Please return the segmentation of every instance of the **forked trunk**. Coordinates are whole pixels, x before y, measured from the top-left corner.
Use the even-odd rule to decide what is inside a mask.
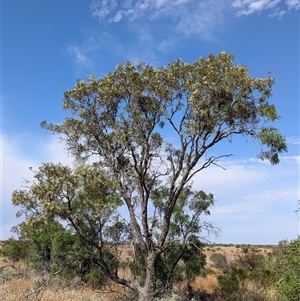
[[[156,272],[155,268],[157,257],[154,253],[152,253],[147,256],[146,261],[146,277],[144,287],[141,287],[139,291],[139,300],[142,301],[151,301],[154,296],[156,292]]]

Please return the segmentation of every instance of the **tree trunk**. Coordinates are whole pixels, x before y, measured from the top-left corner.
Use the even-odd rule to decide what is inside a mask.
[[[152,252],[147,256],[146,261],[146,277],[144,287],[139,288],[139,300],[142,301],[147,301],[152,300],[156,292],[156,271],[155,267],[157,259],[157,255],[153,252]]]

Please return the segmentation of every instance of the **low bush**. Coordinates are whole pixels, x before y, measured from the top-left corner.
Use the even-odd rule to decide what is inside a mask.
[[[213,262],[215,267],[223,271],[225,271],[227,269],[228,265],[228,261],[225,255],[220,253],[215,253],[211,255],[210,260]]]
[[[219,286],[217,290],[218,297],[217,301],[265,301],[270,300],[267,293],[271,286],[271,272],[266,262],[265,255],[250,252],[237,256],[236,260],[230,263],[230,264],[223,274],[218,276]]]
[[[30,243],[25,241],[26,242],[12,239],[12,238],[7,241],[4,244],[3,251],[2,249],[1,255],[6,257],[15,262],[26,259],[28,251],[30,247]]]

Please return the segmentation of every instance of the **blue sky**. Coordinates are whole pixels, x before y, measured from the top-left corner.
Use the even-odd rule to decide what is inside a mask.
[[[299,17],[300,0],[142,0],[138,1],[92,0],[85,1],[77,0],[9,0],[2,3],[1,138],[1,239],[7,239],[11,234],[9,228],[21,221],[15,218],[16,209],[11,205],[10,198],[12,190],[21,188],[23,178],[31,178],[30,166],[36,168],[43,162],[72,162],[54,136],[40,129],[40,121],[63,122],[65,115],[61,108],[62,92],[73,87],[77,79],[87,79],[88,73],[100,77],[115,69],[116,64],[129,60],[136,62],[143,61],[155,66],[167,65],[169,61],[179,58],[191,62],[210,53],[217,54],[224,51],[235,55],[235,63],[248,66],[253,77],[266,77],[270,72],[276,79],[271,100],[277,107],[282,119],[275,124],[287,138],[289,152],[282,154],[280,165],[272,166],[256,159],[259,149],[258,145],[239,138],[229,145],[225,144],[220,148],[235,155],[221,162],[226,170],[212,167],[197,175],[194,181],[195,188],[214,193],[217,201],[208,220],[222,230],[221,236],[210,240],[220,243],[276,244],[279,240],[296,238],[299,233],[299,218],[296,212],[299,195]]]

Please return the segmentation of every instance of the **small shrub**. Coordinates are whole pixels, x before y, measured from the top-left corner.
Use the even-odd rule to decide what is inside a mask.
[[[223,254],[219,253],[215,253],[211,255],[210,259],[214,264],[215,267],[224,271],[226,270],[228,266],[228,262],[226,256]]]
[[[243,246],[242,248],[242,252],[245,254],[248,253],[249,249],[247,246]]]
[[[266,259],[264,255],[258,253],[254,253],[245,253],[242,255],[238,255],[235,261],[231,262],[225,271],[223,275],[219,275],[218,278],[219,286],[217,290],[218,297],[217,301],[265,301],[269,300],[267,294],[268,290],[272,288],[270,278],[271,272],[268,265],[266,263]]]
[[[91,287],[93,289],[98,289],[100,288],[107,283],[108,279],[104,274],[99,268],[94,268],[86,275],[85,279],[87,283],[87,285]]]
[[[2,255],[7,257],[14,262],[15,262],[26,259],[28,250],[29,248],[29,243],[15,240],[13,239],[11,239],[6,242],[5,243],[2,253]]]

